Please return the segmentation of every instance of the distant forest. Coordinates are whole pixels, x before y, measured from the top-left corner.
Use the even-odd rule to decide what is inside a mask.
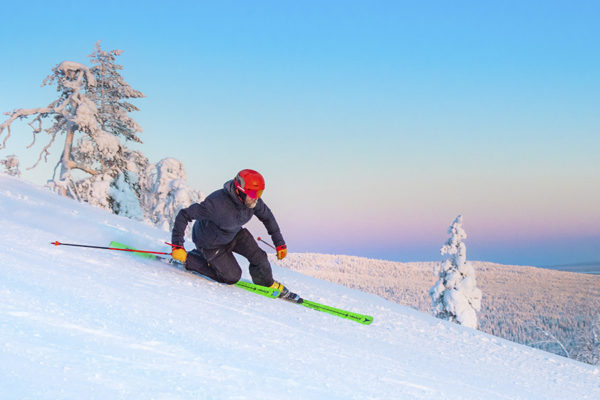
[[[598,365],[600,346],[600,275],[574,273],[532,267],[512,266],[483,262],[472,262],[476,272],[477,284],[483,294],[481,310],[478,314],[479,330],[503,338],[592,364]],[[431,299],[428,294],[429,290],[438,278],[433,274],[434,262],[401,263],[355,257],[315,254],[292,253],[278,264],[304,274],[377,295],[400,304],[431,314]]]

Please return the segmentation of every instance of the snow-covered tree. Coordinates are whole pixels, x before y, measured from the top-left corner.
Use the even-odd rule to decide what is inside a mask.
[[[4,166],[5,170],[6,170],[6,174],[13,176],[20,177],[21,173],[19,167],[19,161],[17,156],[15,155],[8,155],[5,160],[0,160],[0,165]]]
[[[138,151],[132,151],[126,150],[126,167],[111,183],[108,194],[108,199],[110,203],[110,209],[116,214],[139,220],[148,220],[147,216],[148,212],[144,208],[143,200],[145,196],[149,196],[149,190],[151,190],[150,179],[150,173],[153,167],[144,154]]]
[[[179,160],[172,158],[165,158],[156,164],[151,175],[151,186],[143,198],[142,202],[148,218],[154,225],[164,229],[170,229],[176,215],[181,208],[187,207],[195,202],[201,201],[202,197],[200,192],[188,187],[186,179],[186,175],[183,164]]]
[[[112,208],[115,214],[125,216],[132,219],[143,220],[144,214],[139,199],[139,194],[135,192],[135,187],[139,185],[138,177],[135,173],[129,172],[123,172],[112,182],[109,191],[109,195],[112,200],[111,208]]]
[[[116,63],[116,57],[122,54],[121,50],[105,51],[101,49],[100,42],[96,42],[95,51],[89,56],[92,64],[90,70],[95,80],[95,85],[88,88],[87,95],[94,103],[96,107],[96,119],[100,129],[115,138],[122,138],[141,143],[137,133],[142,131],[141,127],[127,114],[139,109],[127,101],[132,98],[143,98],[145,94],[133,89],[118,72],[124,68]],[[133,152],[121,144],[121,151],[113,163],[95,149],[92,143],[84,138],[79,144],[74,154],[76,158],[88,164],[102,165],[103,169],[99,175],[92,175],[76,182],[75,186],[78,190],[77,197],[81,200],[101,207],[110,209],[117,214],[131,216],[137,219],[141,219],[142,215],[139,210],[131,211],[132,198],[127,201],[123,200],[126,192],[130,197],[136,191],[138,200],[140,196],[138,171],[131,171],[129,157]],[[127,208],[124,204],[131,204]]]
[[[600,365],[600,313],[598,313],[595,318],[591,321],[590,325],[578,333],[575,338],[575,344],[576,350],[574,351],[573,358],[593,365]]]
[[[79,201],[84,201],[94,206],[109,210],[118,215],[126,216],[134,219],[143,220],[145,215],[141,201],[145,193],[150,189],[149,180],[150,164],[147,158],[140,151],[134,151],[124,148],[124,156],[121,160],[119,168],[113,169],[109,173],[99,174],[74,182],[73,187]],[[134,197],[138,204],[134,206]]]
[[[475,272],[473,267],[466,259],[466,247],[463,241],[467,236],[462,226],[462,215],[459,215],[448,229],[450,237],[441,249],[441,253],[444,257],[443,261],[434,268],[434,274],[440,278],[429,292],[431,297],[434,314],[439,318],[456,322],[462,325],[477,328],[477,316],[476,312],[480,311],[482,294],[476,285]]]
[[[100,174],[76,183],[77,191],[92,205],[111,210],[113,213],[134,219],[147,221],[160,228],[170,230],[175,217],[179,210],[201,200],[202,194],[188,186],[184,166],[179,160],[172,158],[166,158],[155,164],[150,164],[145,156],[139,151],[127,151],[127,167],[115,179],[105,174]]]
[[[119,72],[124,68],[116,62],[116,58],[122,54],[122,50],[103,51],[99,40],[95,45],[95,51],[89,57],[92,65],[90,69],[96,79],[96,85],[89,90],[89,96],[96,104],[99,123],[104,131],[126,139],[141,143],[140,139],[136,134],[143,131],[136,121],[129,116],[130,111],[140,111],[136,106],[129,102],[129,99],[146,97],[143,93],[132,88],[124,79]]]
[[[546,329],[538,325],[539,321],[533,321],[524,325],[533,331],[532,338],[530,342],[525,343],[526,345],[537,348],[557,354],[563,355],[568,358],[572,357],[566,346],[556,335],[552,333],[550,329]]]
[[[125,144],[129,141],[142,143],[137,134],[143,130],[128,114],[138,109],[128,100],[145,97],[143,93],[132,88],[118,72],[124,68],[116,63],[116,58],[122,54],[121,50],[103,51],[98,41],[93,52],[90,56],[91,67],[72,61],[64,61],[52,69],[53,73],[44,80],[43,86],[55,84],[60,97],[47,106],[33,109],[18,109],[6,114],[10,117],[0,125],[0,140],[5,131],[6,135],[0,145],[0,150],[4,147],[11,134],[11,127],[14,121],[31,118],[29,124],[33,131],[33,145],[41,132],[49,134],[48,141],[41,151],[38,160],[31,168],[35,168],[43,158],[47,159],[50,148],[58,137],[63,134],[65,139],[62,154],[48,186],[62,194],[131,218],[148,221],[160,227],[168,229],[179,209],[201,200],[201,194],[187,186],[184,168],[178,160],[167,158],[152,166],[144,154],[127,148]],[[8,158],[1,163],[10,171],[18,171],[18,159]],[[43,120],[51,120],[52,126],[43,129]],[[56,177],[57,168],[60,167],[60,175]]]
[[[116,57],[121,54],[122,50],[103,51],[98,41],[95,51],[90,55],[92,67],[71,61],[64,61],[52,69],[53,73],[44,80],[43,86],[55,84],[60,97],[46,107],[30,109],[18,109],[8,114],[9,118],[0,125],[0,136],[6,129],[7,133],[0,148],[4,147],[11,133],[11,124],[18,119],[33,118],[29,124],[33,130],[33,146],[39,134],[43,131],[49,135],[49,139],[32,168],[38,165],[42,158],[47,159],[50,148],[59,135],[64,134],[65,139],[62,154],[53,177],[48,186],[62,194],[106,208],[111,204],[109,189],[111,182],[126,171],[128,150],[118,138],[142,142],[136,134],[142,129],[127,113],[138,109],[127,99],[144,97],[143,93],[131,88],[118,72],[123,67],[115,63]],[[43,129],[43,120],[52,120],[52,126]],[[80,171],[76,178],[71,172]],[[60,165],[60,172],[57,178],[56,171]]]
[[[49,140],[40,153],[38,160],[31,168],[37,166],[42,158],[46,159],[49,154],[49,150],[59,134],[65,133],[65,140],[61,157],[57,166],[61,166],[59,178],[53,180],[52,187],[64,195],[71,194],[73,178],[71,172],[76,169],[93,176],[105,172],[108,163],[112,162],[122,151],[119,140],[115,137],[104,131],[98,123],[96,104],[85,94],[96,85],[95,77],[88,67],[80,63],[69,61],[64,61],[52,69],[53,73],[44,80],[43,85],[56,83],[59,98],[45,107],[29,109],[17,109],[10,113],[5,113],[10,117],[0,125],[0,136],[5,129],[7,133],[0,149],[4,147],[11,134],[11,124],[18,119],[33,118],[29,124],[33,131],[33,142],[29,147],[33,146],[38,135],[43,131],[49,135]],[[85,157],[75,157],[74,142],[76,132],[81,135],[79,145],[88,153],[92,150],[102,155],[104,161],[99,166],[85,163]],[[49,128],[43,129],[43,119],[49,119],[54,122]]]

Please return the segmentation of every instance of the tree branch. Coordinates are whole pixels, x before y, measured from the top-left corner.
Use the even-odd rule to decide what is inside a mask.
[[[50,154],[48,150],[51,146],[55,140],[57,134],[57,130],[52,134],[51,139],[47,145],[42,149],[39,155],[38,159],[34,165],[26,169],[30,170],[36,167],[40,162],[42,158],[43,155],[44,157],[45,162],[47,162],[47,156]]]
[[[69,167],[72,169],[78,169],[92,175],[97,175],[100,173],[82,164],[78,164],[72,161],[69,162]]]
[[[11,135],[11,125],[15,120],[29,117],[29,116],[37,114],[37,117],[28,125],[32,126],[34,139],[31,145],[26,148],[30,148],[35,142],[35,138],[37,133],[41,132],[41,117],[45,114],[52,112],[52,108],[49,108],[56,103],[52,103],[49,107],[44,107],[25,110],[26,109],[19,109],[15,110],[11,113],[5,113],[10,116],[7,120],[0,125],[0,136],[6,128],[8,133],[0,146],[0,150],[6,147],[6,143],[8,139]],[[39,124],[38,128],[34,127],[33,124],[37,121]]]
[[[543,329],[536,325],[532,323],[527,324],[535,329],[536,329],[544,335],[553,340],[547,341],[540,341],[537,343],[555,343],[559,345],[565,354],[567,358],[571,358],[571,356],[569,352],[560,340],[550,332]]]
[[[32,129],[32,133],[33,137],[32,139],[32,143],[27,146],[26,148],[28,149],[32,147],[35,143],[36,139],[38,133],[42,131],[42,127],[41,114],[39,114],[28,124]],[[35,124],[37,121],[37,127],[34,126],[34,122]]]

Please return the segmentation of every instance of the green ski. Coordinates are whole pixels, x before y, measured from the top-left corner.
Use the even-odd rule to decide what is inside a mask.
[[[330,314],[336,316],[354,321],[366,325],[370,325],[373,321],[373,316],[365,315],[344,310],[325,305],[307,300],[303,299],[303,300],[300,304],[304,306],[312,309]]]
[[[299,299],[299,301],[295,301],[295,303],[300,304],[308,308],[333,315],[342,318],[348,319],[365,325],[370,325],[373,321],[373,317],[325,305],[304,299]],[[246,281],[239,281],[234,285],[251,292],[270,298],[278,298],[280,294],[280,291],[269,287],[257,285]],[[132,253],[134,255],[149,259],[165,261],[170,262],[170,259],[152,254],[142,253]],[[124,244],[113,241],[109,244],[111,248],[128,249],[135,250],[135,249]]]
[[[239,281],[234,285],[251,292],[267,297],[272,298],[276,298],[280,295],[280,291],[272,288],[267,287],[244,281]],[[170,259],[153,254],[133,252],[132,254],[136,256],[148,259],[166,261],[170,262]],[[110,246],[111,248],[124,249],[135,250],[134,248],[124,244],[115,241],[111,241]]]
[[[276,298],[280,295],[280,291],[275,289],[264,286],[256,285],[256,284],[244,281],[239,281],[234,285],[236,286],[257,294],[267,297],[272,298]]]
[[[373,321],[373,316],[365,315],[325,305],[315,302],[300,298],[298,301],[291,301],[294,303],[302,305],[308,308],[333,315],[342,318],[348,319],[365,325],[370,325]],[[274,289],[244,281],[238,281],[235,285],[255,293],[271,298],[275,298],[279,297],[280,292]]]

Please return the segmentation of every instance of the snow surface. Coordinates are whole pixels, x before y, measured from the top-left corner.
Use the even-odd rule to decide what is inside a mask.
[[[112,239],[145,249],[165,251],[169,233],[63,197],[5,175],[0,175],[0,399],[254,399],[270,397],[297,399],[600,399],[600,368],[506,341],[481,332],[437,319],[383,299],[274,266],[275,277],[308,299],[374,316],[373,325],[365,326],[283,301],[268,299],[239,289],[215,283],[166,264],[134,257],[127,253],[49,245],[54,240],[107,246]],[[244,279],[249,277],[244,263]]]

